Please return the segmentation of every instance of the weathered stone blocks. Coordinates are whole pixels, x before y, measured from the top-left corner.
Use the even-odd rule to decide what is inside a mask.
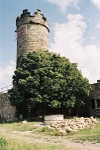
[[[17,17],[16,22],[17,30],[16,28],[17,36],[17,67],[21,66],[20,65],[21,58],[26,54],[33,51],[38,50],[48,50],[49,48],[49,39],[48,34],[50,30],[49,29],[49,22],[47,18],[43,16],[43,13],[42,15],[40,10],[38,10],[33,14],[35,15],[30,15],[30,11],[29,13],[27,9],[25,10],[23,10],[23,14],[21,14],[21,17]]]
[[[7,121],[11,121],[15,120],[16,107],[12,106],[7,96],[7,93],[0,93],[0,118],[6,120]]]

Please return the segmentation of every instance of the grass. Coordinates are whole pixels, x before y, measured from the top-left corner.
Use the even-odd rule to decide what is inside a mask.
[[[41,123],[33,122],[28,122],[24,124],[21,122],[18,122],[14,123],[8,123],[0,124],[0,150],[20,150],[18,149],[25,150],[71,150],[73,150],[63,146],[63,149],[62,149],[62,145],[59,143],[50,142],[49,140],[55,137],[57,140],[57,135],[60,136],[59,132],[46,126],[41,127],[41,126],[38,125]],[[64,136],[65,140],[67,138],[71,138],[75,140],[76,141],[90,141],[94,143],[100,143],[100,123],[100,118],[98,119],[97,119],[99,122],[97,125],[88,129],[85,129],[81,131],[79,131],[75,133],[67,133]],[[31,131],[31,134],[28,134],[24,136],[25,131]],[[43,138],[44,141],[42,141],[38,143],[38,140],[40,140]],[[51,135],[51,138],[46,138],[49,137],[50,137]],[[20,134],[20,138],[18,137]],[[59,137],[58,138],[58,140],[59,142]],[[13,133],[14,132],[16,133]]]
[[[55,136],[60,136],[61,135],[57,130],[47,127],[43,127],[41,128],[37,130],[36,129],[36,133],[37,133],[48,135]]]
[[[0,150],[5,150],[6,145],[7,147],[7,142],[4,138],[0,138]]]
[[[98,124],[94,127],[88,128],[90,129],[85,129],[81,131],[79,131],[74,135],[76,140],[89,141],[90,141],[94,143],[100,143],[100,123]],[[77,137],[76,138],[76,136],[77,136]]]
[[[69,137],[72,137],[72,135],[75,141],[81,141],[79,142],[85,141],[89,141],[93,143],[100,143],[100,118],[96,118],[96,121],[97,119],[99,123],[95,126],[92,126],[87,129],[84,129],[75,133],[73,133],[71,134],[73,135],[69,134]]]
[[[5,138],[7,139],[3,138],[0,140],[1,141],[0,144],[0,150],[62,150],[62,146],[60,145],[46,144],[40,144],[39,142],[39,144],[35,142],[33,143],[29,143],[24,141],[20,141],[20,139],[18,140],[19,139],[15,139],[9,138],[11,139]],[[63,146],[63,150],[73,150],[68,148],[67,148]]]
[[[22,131],[20,132],[28,131],[32,131],[37,128],[37,127],[33,125],[37,122],[32,123],[34,122],[28,122],[25,124],[21,123],[23,122],[19,122],[17,123],[8,123],[0,124],[0,127],[2,130],[13,131],[11,130],[16,131]]]
[[[100,122],[100,118],[97,118],[97,119],[99,122],[96,126],[93,126],[87,129],[83,129],[83,130],[77,132],[67,133],[65,135],[66,137],[71,138],[75,138],[75,140],[88,141],[90,141],[94,143],[100,143]],[[36,131],[39,133],[43,133],[47,135],[60,136],[61,135],[58,131],[47,127],[42,127],[44,128],[40,128],[40,129]]]
[[[40,138],[41,140],[41,135],[37,134],[36,130],[38,127],[38,131],[40,128],[41,127],[37,126],[34,125],[38,123],[36,122],[28,122],[24,124],[21,122],[17,123],[8,123],[0,124],[0,131],[3,131],[1,132],[0,133],[0,150],[62,150],[62,145],[58,144],[58,145],[54,143],[50,144],[51,143],[47,140],[49,139],[45,139],[46,143],[39,143],[35,141],[34,138],[38,141]],[[18,133],[21,134],[19,133],[24,133],[26,131],[32,131],[34,134],[34,130],[36,136],[29,135],[25,135],[25,139],[24,140],[24,136],[18,137],[17,138]],[[73,150],[69,148],[67,148],[63,146],[63,150]],[[16,132],[16,135],[13,136],[13,131]],[[31,140],[32,138],[33,140]]]

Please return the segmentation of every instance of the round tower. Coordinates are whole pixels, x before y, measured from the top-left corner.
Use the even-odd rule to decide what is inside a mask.
[[[43,13],[42,15],[40,10],[38,10],[33,14],[35,15],[31,15],[29,11],[28,13],[28,9],[24,9],[26,10],[23,10],[23,12],[19,18],[18,16],[16,20],[16,24],[17,30],[16,28],[17,36],[17,67],[16,65],[17,69],[20,65],[20,62],[22,57],[29,52],[37,50],[48,50],[49,46],[49,40],[48,33],[50,32],[49,27],[49,22],[47,18],[43,16]]]

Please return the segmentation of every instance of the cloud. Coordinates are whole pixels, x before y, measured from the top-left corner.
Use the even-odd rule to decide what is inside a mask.
[[[99,49],[96,45],[90,44],[83,46],[84,38],[84,33],[86,29],[87,26],[82,15],[81,14],[71,15],[73,14],[68,14],[66,23],[60,24],[55,24],[54,31],[54,43],[51,43],[51,47],[50,50],[61,54],[63,56],[65,56],[70,59],[71,62],[75,62],[78,63],[78,68],[81,69],[83,76],[88,78],[90,82],[91,83],[97,82],[95,81],[100,78],[100,66],[99,68],[100,60],[100,54],[99,56],[100,47]]]
[[[0,67],[0,88],[2,88],[8,86],[12,84],[12,77],[14,73],[15,67],[15,62],[14,61],[10,61],[9,64],[4,64],[3,63],[4,67]]]
[[[96,40],[97,38],[93,36],[92,38],[91,36],[91,40]]]
[[[100,21],[96,26],[97,29],[100,29]]]
[[[60,0],[46,0],[49,2],[53,4],[55,4],[59,6],[59,7],[62,12],[65,12],[66,8],[69,6],[73,4],[76,8],[77,6],[77,4],[79,0],[62,0],[64,1]]]
[[[66,56],[71,59],[70,60],[74,62],[74,61],[78,60],[77,59],[81,61],[84,57],[83,47],[81,46],[84,40],[83,38],[83,34],[86,28],[86,25],[84,21],[83,22],[83,18],[82,15],[78,14],[77,15],[73,15],[69,14],[67,17],[67,22],[63,24],[55,24],[54,31],[55,34],[54,39],[55,43],[53,44],[52,42],[51,46],[52,50],[54,50],[59,53],[60,51],[62,55],[66,55]],[[74,52],[77,51],[79,57],[76,56],[78,55]]]
[[[100,9],[100,0],[91,0],[94,5],[99,9]]]

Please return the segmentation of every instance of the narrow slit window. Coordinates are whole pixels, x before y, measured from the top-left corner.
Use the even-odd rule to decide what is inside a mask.
[[[100,107],[100,99],[97,99],[96,102],[96,108],[99,109]]]

